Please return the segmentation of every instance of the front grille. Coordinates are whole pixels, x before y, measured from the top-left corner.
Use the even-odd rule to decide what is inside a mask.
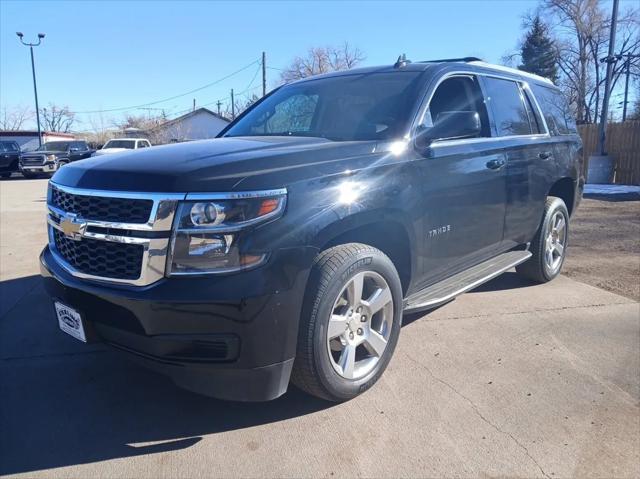
[[[153,205],[153,200],[89,196],[72,194],[61,190],[52,186],[51,201],[53,205],[66,212],[74,213],[84,219],[125,223],[146,223],[149,219]]]
[[[39,156],[25,157],[23,156],[21,159],[22,164],[28,166],[40,166],[44,164],[45,160],[44,154]]]
[[[97,240],[89,238],[84,238],[80,241],[69,239],[61,232],[55,229],[53,231],[55,247],[59,255],[72,266],[81,273],[113,279],[134,280],[140,278],[144,251],[144,246],[137,244],[129,244]]]

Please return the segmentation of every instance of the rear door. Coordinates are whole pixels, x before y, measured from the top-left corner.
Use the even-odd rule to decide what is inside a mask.
[[[526,83],[518,80],[484,75],[483,82],[488,99],[495,134],[501,141],[507,158],[506,177],[506,208],[503,249],[507,249],[531,241],[539,225],[550,183],[555,175],[554,159],[555,149]]]
[[[425,274],[422,286],[435,282],[480,262],[494,255],[502,242],[506,199],[505,156],[493,139],[480,81],[474,74],[453,74],[440,82],[432,94],[427,94],[429,100],[419,128],[427,130],[436,123],[439,116],[448,112],[465,111],[477,112],[481,122],[481,132],[474,137],[462,138],[442,138],[434,140],[428,149],[426,157],[419,162],[422,179],[425,219],[424,243],[426,255],[423,262]]]

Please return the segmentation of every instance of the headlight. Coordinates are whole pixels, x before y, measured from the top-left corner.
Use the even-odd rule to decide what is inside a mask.
[[[53,154],[51,154],[46,156],[47,161],[54,161],[56,158],[57,157]]]
[[[240,235],[242,231],[252,226],[266,222],[282,215],[286,202],[286,190],[275,190],[271,191],[244,193],[224,195],[212,195],[208,198],[204,195],[196,195],[203,199],[182,202],[178,207],[171,244],[171,251],[168,269],[170,275],[190,274],[223,273],[233,272],[258,266],[267,260],[267,252],[260,252],[253,254],[240,252]]]

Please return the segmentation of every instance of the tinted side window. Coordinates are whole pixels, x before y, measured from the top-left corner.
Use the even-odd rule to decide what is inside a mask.
[[[541,119],[537,113],[534,106],[529,94],[523,89],[520,91],[522,92],[526,110],[529,117],[531,128],[533,133],[544,133],[544,128]]]
[[[485,77],[485,84],[488,96],[488,100],[492,110],[497,128],[498,136],[525,135],[532,134],[532,130],[529,120],[529,116],[525,107],[519,86],[515,81],[501,79],[489,77]]]
[[[577,129],[570,109],[568,103],[560,91],[535,84],[530,86],[539,103],[551,134],[554,135],[561,135],[577,133]]]
[[[0,152],[18,152],[19,150],[17,143],[13,142],[0,142]]]
[[[482,92],[476,78],[471,76],[456,76],[445,80],[437,87],[431,99],[427,110],[422,121],[423,125],[428,128],[436,126],[443,121],[447,121],[449,113],[462,112],[472,112],[477,113],[480,119],[481,127],[480,137],[486,137],[490,136],[490,129]]]

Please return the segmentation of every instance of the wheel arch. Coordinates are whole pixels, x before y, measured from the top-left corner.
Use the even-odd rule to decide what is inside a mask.
[[[569,177],[565,177],[556,181],[551,187],[547,196],[552,196],[560,198],[564,201],[570,216],[572,215],[575,208],[575,188],[576,190],[575,180]]]
[[[349,217],[328,226],[317,237],[317,246],[320,251],[342,244],[351,243],[363,243],[378,249],[388,256],[395,266],[401,281],[403,294],[406,294],[410,287],[413,273],[416,268],[414,250],[414,238],[410,229],[398,217],[387,214],[377,214],[374,220],[367,214],[355,218]]]

